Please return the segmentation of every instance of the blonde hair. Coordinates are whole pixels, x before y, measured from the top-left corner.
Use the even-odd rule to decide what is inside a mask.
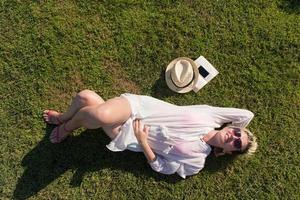
[[[242,128],[243,131],[247,134],[248,138],[248,144],[246,148],[241,152],[244,153],[249,156],[253,155],[256,151],[258,146],[256,139],[257,141],[257,139],[251,131],[250,133],[250,130],[246,128]]]
[[[240,151],[240,153],[242,153],[246,155],[246,156],[250,156],[254,154],[256,151],[258,146],[257,142],[257,138],[256,137],[250,130],[246,128],[242,128],[235,126],[230,125],[230,126],[227,127],[232,128],[238,128],[245,132],[247,134],[248,138],[248,143],[245,149]]]

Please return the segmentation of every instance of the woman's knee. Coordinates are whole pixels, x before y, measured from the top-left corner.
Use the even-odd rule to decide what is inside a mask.
[[[96,106],[87,106],[80,109],[80,110],[83,121],[89,123],[94,124],[98,124],[102,126],[108,125],[112,123],[112,113],[110,109],[106,107]]]
[[[94,106],[88,106],[82,109],[86,114],[87,118],[89,118],[94,123],[101,124],[101,126],[109,126],[117,124],[123,123],[130,117],[131,111],[130,106],[126,100],[118,98],[113,99],[109,100],[108,101],[102,104]]]
[[[110,107],[104,106],[98,106],[95,112],[95,118],[103,125],[111,125],[115,123],[113,118],[113,114],[112,109],[108,108]]]
[[[102,127],[106,122],[106,117],[103,111],[99,112],[100,111],[96,108],[99,106],[86,106],[82,108],[81,108],[79,112],[80,113],[80,117],[78,118],[82,126],[86,127],[84,128],[92,129]]]
[[[93,91],[86,89],[81,91],[74,97],[76,98],[81,102],[79,103],[85,104],[83,105],[87,106],[103,103],[105,102],[100,96]]]
[[[99,109],[103,118],[104,119],[105,119],[107,124],[118,124],[126,122],[131,115],[131,107],[128,101],[128,100],[123,97],[115,97],[115,98],[107,100],[105,103],[99,106]]]

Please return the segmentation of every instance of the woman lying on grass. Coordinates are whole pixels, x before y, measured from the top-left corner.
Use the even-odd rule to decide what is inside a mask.
[[[94,92],[89,90],[85,90],[80,92],[76,95],[67,111],[63,113],[51,110],[44,110],[43,117],[47,123],[59,125],[50,133],[50,141],[53,143],[61,143],[73,130],[83,127],[90,129],[96,129],[102,127],[106,134],[111,138],[111,142],[106,147],[112,151],[122,151],[126,149],[133,151],[144,153],[152,169],[163,174],[170,174],[177,173],[183,178],[189,175],[197,174],[204,166],[205,160],[212,150],[214,149],[216,156],[238,152],[252,154],[255,152],[257,145],[255,141],[256,139],[249,130],[245,128],[254,116],[252,112],[243,109],[214,107],[206,105],[177,106],[154,98],[149,96],[136,95],[127,93],[115,98],[110,99],[105,102],[101,97]],[[232,125],[219,130],[215,130],[225,124]]]

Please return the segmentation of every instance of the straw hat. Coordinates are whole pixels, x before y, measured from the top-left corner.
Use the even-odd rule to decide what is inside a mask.
[[[179,93],[185,93],[191,91],[194,87],[195,83],[197,83],[199,77],[199,73],[198,68],[195,62],[192,60],[186,57],[179,57],[170,62],[170,63],[167,67],[165,74],[165,77],[168,87],[172,90]]]

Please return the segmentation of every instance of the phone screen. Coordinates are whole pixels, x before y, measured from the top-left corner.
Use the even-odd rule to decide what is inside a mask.
[[[200,65],[200,67],[198,69],[199,72],[202,77],[205,78],[209,75],[209,73],[205,68]]]

